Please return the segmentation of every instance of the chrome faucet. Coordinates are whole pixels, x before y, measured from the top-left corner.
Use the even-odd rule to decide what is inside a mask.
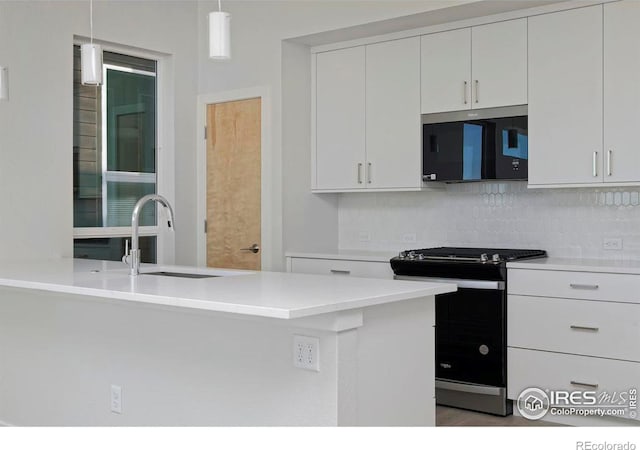
[[[139,270],[141,258],[141,252],[139,248],[139,226],[138,219],[140,212],[145,204],[149,201],[154,201],[162,205],[168,212],[169,216],[167,224],[168,228],[175,229],[174,222],[174,214],[171,206],[167,199],[162,196],[155,194],[150,194],[141,198],[135,205],[133,209],[131,223],[132,232],[131,243],[131,250],[128,249],[128,244],[126,244],[125,253],[122,259],[122,261],[130,266],[130,276],[136,276],[139,274]]]

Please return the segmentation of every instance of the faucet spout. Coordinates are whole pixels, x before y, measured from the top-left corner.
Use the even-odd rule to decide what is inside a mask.
[[[130,267],[130,276],[136,276],[139,274],[139,270],[141,258],[141,252],[139,248],[139,216],[141,211],[147,202],[154,201],[163,206],[168,212],[168,219],[167,224],[168,228],[175,229],[174,211],[166,198],[160,195],[154,194],[149,194],[138,200],[133,209],[131,223],[132,230],[131,243],[131,250],[124,258]]]

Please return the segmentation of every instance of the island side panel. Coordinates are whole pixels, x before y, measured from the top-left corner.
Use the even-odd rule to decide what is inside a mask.
[[[356,379],[350,384],[356,388],[356,424],[370,426],[435,426],[435,297],[430,297],[387,304],[364,309],[363,326],[357,329],[357,345],[353,344],[353,338],[346,338],[344,347],[339,347],[338,360],[348,359],[339,350],[354,351],[357,362]],[[339,365],[339,379],[344,381],[341,386],[348,387],[351,375],[351,366]],[[353,400],[347,391],[341,390],[338,399],[348,404]],[[341,425],[352,425],[353,414],[345,414]],[[340,368],[347,371],[341,373]]]
[[[234,317],[215,313],[120,302],[106,299],[0,287],[0,422],[17,425],[37,425],[198,426],[338,425],[336,332],[299,327],[287,320]],[[293,367],[293,334],[311,335],[320,338],[320,373]],[[122,415],[110,412],[110,385],[122,386]]]

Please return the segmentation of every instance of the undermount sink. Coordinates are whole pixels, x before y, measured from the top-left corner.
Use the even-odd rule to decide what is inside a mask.
[[[193,273],[173,272],[167,271],[159,271],[157,272],[152,272],[140,273],[140,275],[151,275],[172,277],[183,278],[196,279],[207,278],[220,277],[220,275],[205,274]]]

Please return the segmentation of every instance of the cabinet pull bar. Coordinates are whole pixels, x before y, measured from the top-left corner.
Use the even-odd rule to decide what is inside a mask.
[[[593,153],[593,159],[592,163],[593,167],[593,176],[596,177],[598,176],[597,169],[597,161],[598,153],[599,152],[595,151]]]
[[[612,175],[612,170],[611,166],[612,158],[612,150],[608,150],[607,155],[607,175],[610,176]]]
[[[465,105],[468,104],[467,92],[467,88],[468,84],[466,80],[463,83],[463,93],[464,103]]]
[[[352,272],[350,270],[346,270],[330,269],[330,272],[333,274],[337,274],[348,275]]]
[[[571,385],[585,387],[596,389],[598,388],[598,384],[589,383],[585,383],[571,380],[570,383]]]
[[[574,289],[589,290],[597,290],[599,287],[599,285],[579,284],[570,284],[569,286]]]
[[[475,80],[475,102],[476,104],[479,103],[479,81],[477,80]]]
[[[367,179],[367,181],[370,185],[372,182],[372,164],[370,161],[368,164]]]
[[[599,331],[599,328],[597,327],[580,326],[576,325],[570,325],[570,328],[573,330],[586,331],[591,331],[595,332]]]
[[[362,184],[362,163],[358,163],[357,166],[357,178],[358,184]]]

